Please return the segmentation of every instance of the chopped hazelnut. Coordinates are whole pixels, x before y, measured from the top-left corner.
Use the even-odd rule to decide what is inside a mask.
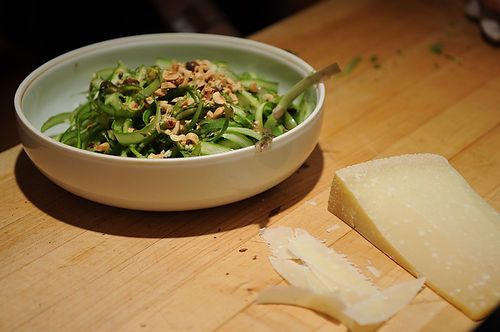
[[[186,140],[186,136],[183,134],[178,135],[174,134],[171,134],[170,137],[171,140],[175,142],[182,142]]]
[[[165,82],[162,82],[161,84],[161,88],[163,89],[167,89],[176,88],[176,85],[171,82],[167,82],[169,81]]]
[[[226,103],[226,102],[225,98],[221,95],[219,91],[217,91],[213,94],[212,98],[216,104],[223,105]]]
[[[237,102],[238,104],[238,98],[234,93],[230,93],[229,96],[230,97],[232,102],[236,104]]]
[[[162,76],[165,81],[175,81],[180,78],[180,74],[176,72],[174,72],[164,71]]]
[[[158,101],[160,107],[162,111],[163,111],[168,114],[172,112],[173,106],[166,101],[165,100],[162,100]]]
[[[213,114],[213,119],[215,119],[219,118],[223,115],[225,110],[224,106],[221,106],[217,108]]]
[[[110,144],[107,142],[105,142],[98,145],[94,146],[94,150],[98,152],[107,152],[110,148]]]
[[[248,90],[253,93],[254,93],[258,92],[258,88],[256,82],[252,82],[249,86]]]
[[[267,93],[263,95],[262,98],[263,100],[268,101],[272,101],[274,99],[273,95]]]
[[[155,90],[154,95],[155,93],[155,96],[161,97],[165,96],[165,92],[160,88],[160,89]]]
[[[186,134],[186,143],[189,144],[193,144],[195,145],[199,143],[199,139],[198,135],[192,132]]]

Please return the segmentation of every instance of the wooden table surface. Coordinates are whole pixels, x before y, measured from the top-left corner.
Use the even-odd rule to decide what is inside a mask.
[[[62,190],[41,175],[18,146],[0,153],[0,330],[53,331],[203,330],[244,331],[344,331],[345,327],[333,320],[301,308],[279,305],[255,305],[254,300],[261,289],[284,282],[268,263],[269,250],[258,236],[259,228],[282,225],[304,228],[340,252],[344,253],[382,288],[407,279],[410,275],[345,224],[327,211],[327,197],[334,170],[377,157],[416,152],[431,152],[444,155],[481,195],[498,210],[500,206],[500,51],[483,42],[476,25],[464,17],[462,1],[425,0],[421,1],[324,1],[258,33],[251,38],[292,51],[317,68],[338,60],[343,68],[356,56],[362,56],[362,62],[350,74],[327,82],[326,115],[319,143],[303,167],[280,185],[252,198],[226,206],[198,211],[175,213],[148,213],[112,208],[87,201]],[[467,331],[477,325],[426,287],[411,303],[382,327],[381,331]],[[436,43],[443,45],[443,54],[431,53],[430,46]],[[365,268],[373,265],[382,274],[376,278]],[[340,225],[335,231],[326,232],[333,225]]]

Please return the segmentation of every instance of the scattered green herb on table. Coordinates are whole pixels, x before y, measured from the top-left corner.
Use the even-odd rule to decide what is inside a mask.
[[[374,54],[370,56],[370,61],[372,65],[375,69],[379,69],[381,66],[379,62],[378,56]]]
[[[444,57],[449,60],[459,63],[460,63],[460,58],[444,51],[444,44],[441,42],[432,43],[429,47],[430,52],[436,54],[436,55],[440,55]],[[436,68],[440,67],[435,65]]]
[[[353,72],[357,66],[361,63],[362,59],[362,57],[361,56],[357,56],[353,58],[352,58],[349,63],[345,66],[341,74],[337,75],[337,77],[342,77],[347,76]]]
[[[432,44],[429,46],[430,53],[431,52],[435,54],[441,54],[443,53],[443,49],[444,47],[442,43],[441,42],[437,42]]]
[[[314,91],[307,89],[324,77],[323,71],[309,75],[283,96],[278,95],[278,84],[248,72],[237,75],[226,64],[200,60],[183,63],[160,58],[154,66],[141,66],[135,69],[127,68],[122,62],[113,68],[107,68],[94,73],[90,83],[87,101],[79,106],[72,112],[58,114],[48,119],[42,126],[42,132],[62,123],[69,123],[69,127],[61,134],[53,137],[60,142],[82,149],[106,154],[142,158],[171,158],[215,154],[254,145],[262,148],[269,144],[272,138],[294,128],[306,119],[315,107]],[[336,65],[330,68],[328,76],[339,71]],[[303,97],[295,104],[291,103],[301,93]]]

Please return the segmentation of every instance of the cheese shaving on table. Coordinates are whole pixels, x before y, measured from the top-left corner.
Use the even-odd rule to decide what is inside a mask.
[[[289,304],[309,308],[335,318],[354,331],[369,331],[377,328],[411,301],[421,289],[424,283],[424,278],[413,279],[390,287],[383,290],[378,289],[364,274],[343,255],[330,248],[303,229],[294,229],[282,226],[261,231],[261,236],[271,248],[273,254],[269,258],[273,268],[292,286],[277,286],[266,289],[260,293],[257,299],[258,304]]]
[[[335,224],[331,226],[326,229],[326,232],[329,233],[330,233],[340,228],[340,225],[339,224]]]
[[[305,203],[306,204],[313,206],[317,206],[317,202],[313,199],[309,200],[306,200]]]

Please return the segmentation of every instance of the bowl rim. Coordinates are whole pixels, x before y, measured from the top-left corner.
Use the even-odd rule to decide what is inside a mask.
[[[154,33],[136,35],[111,39],[87,45],[62,54],[46,62],[34,70],[19,84],[14,97],[14,104],[17,117],[19,121],[24,126],[34,135],[45,143],[65,152],[83,158],[91,158],[102,161],[126,163],[169,164],[182,164],[203,161],[215,160],[226,157],[236,157],[256,150],[254,146],[247,147],[218,154],[178,158],[151,159],[147,158],[131,158],[97,153],[73,147],[57,141],[44,134],[32,125],[24,115],[22,105],[24,97],[32,85],[48,71],[75,58],[112,48],[138,44],[148,44],[165,40],[186,42],[209,41],[224,44],[234,48],[241,46],[251,47],[267,53],[271,53],[285,59],[289,63],[302,67],[312,72],[314,68],[302,59],[292,53],[271,45],[249,39],[222,35],[199,33]],[[273,145],[278,144],[297,135],[301,128],[305,127],[315,119],[321,111],[325,98],[325,87],[323,83],[319,83],[315,87],[317,98],[316,106],[309,116],[300,124],[291,130],[273,139]]]

